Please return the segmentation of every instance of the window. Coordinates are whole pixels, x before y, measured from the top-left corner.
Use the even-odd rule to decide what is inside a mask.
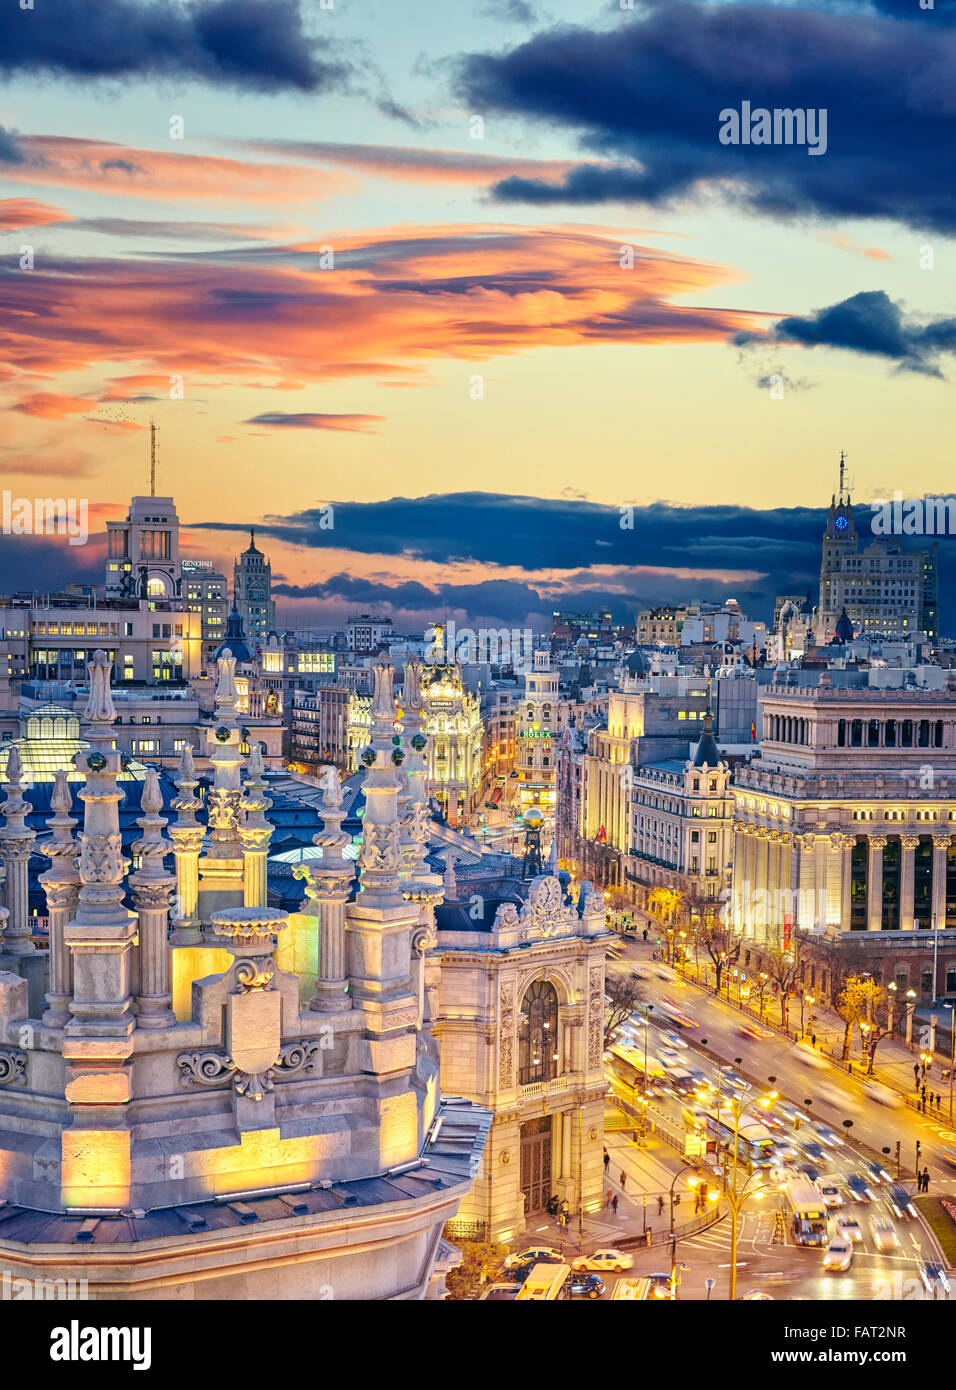
[[[530,986],[523,999],[518,1024],[518,1048],[519,1084],[524,1085],[550,1080],[558,1074],[558,997],[554,988],[548,981],[538,980]]]

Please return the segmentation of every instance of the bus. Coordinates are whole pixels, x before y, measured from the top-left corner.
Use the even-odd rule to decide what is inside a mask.
[[[827,1242],[827,1209],[817,1188],[807,1180],[794,1178],[788,1181],[785,1188],[787,1206],[790,1214],[790,1229],[796,1244],[807,1246],[824,1246]]]
[[[541,1263],[534,1265],[516,1296],[515,1301],[553,1301],[566,1297],[564,1285],[571,1271],[567,1264]]]
[[[777,1142],[769,1130],[757,1120],[749,1117],[741,1119],[737,1128],[737,1159],[751,1168],[769,1168],[778,1163]],[[708,1107],[704,1110],[708,1132],[714,1138],[719,1137],[721,1147],[724,1151],[732,1150],[735,1130],[732,1116],[723,1113],[718,1120],[715,1107]]]
[[[614,1044],[610,1050],[609,1062],[612,1072],[628,1087],[640,1086],[644,1078],[645,1058],[643,1047],[632,1046],[624,1042]],[[649,1082],[665,1080],[668,1071],[658,1057],[648,1052],[646,1057],[647,1077]]]

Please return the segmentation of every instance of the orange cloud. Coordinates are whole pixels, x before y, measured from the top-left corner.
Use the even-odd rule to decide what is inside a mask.
[[[274,163],[250,163],[232,159],[167,150],[138,149],[112,142],[60,136],[18,136],[18,146],[26,157],[22,163],[4,165],[4,177],[10,181],[45,186],[73,188],[118,196],[167,201],[299,203],[338,195],[357,186],[354,178],[308,166]]]
[[[31,199],[0,199],[0,231],[11,231],[26,227],[53,224],[70,220],[69,214],[62,209]]]
[[[445,149],[332,142],[263,139],[234,142],[247,149],[266,151],[338,165],[390,179],[420,183],[459,183],[487,185],[510,176],[518,176],[558,183],[577,166],[578,160],[541,160]]]
[[[111,379],[104,399],[120,400],[181,374],[188,397],[212,387],[273,379],[311,384],[331,377],[376,376],[388,379],[426,378],[437,359],[475,361],[547,347],[616,343],[648,345],[719,341],[760,321],[761,316],[692,301],[739,277],[728,267],[635,244],[627,268],[622,268],[620,233],[569,226],[464,225],[409,226],[333,235],[335,269],[323,269],[317,245],[306,242],[280,248],[245,248],[226,257],[70,260],[63,268],[52,262],[41,277],[3,271],[7,321],[0,333],[0,356],[17,363],[21,371],[58,373],[128,362],[131,375]]]
[[[64,420],[75,414],[81,414],[95,407],[95,401],[56,393],[40,393],[22,399],[11,408],[23,414],[37,418]]]

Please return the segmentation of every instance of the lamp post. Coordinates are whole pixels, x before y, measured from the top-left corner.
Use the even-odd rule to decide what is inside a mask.
[[[806,1000],[808,1007],[807,1030],[812,1031],[813,1022],[812,1015],[813,1006],[816,1001],[815,996],[811,993],[806,996]]]
[[[732,1220],[731,1229],[730,1276],[729,1299],[735,1302],[737,1282],[737,1258],[739,1231],[739,1218],[745,1204],[751,1199],[762,1200],[767,1188],[758,1186],[750,1188],[758,1174],[758,1170],[752,1170],[742,1185],[738,1184],[739,1160],[739,1136],[741,1119],[755,1106],[767,1111],[779,1094],[773,1090],[742,1105],[739,1100],[724,1100],[724,1108],[729,1109],[734,1118],[732,1183],[729,1188],[724,1180],[724,1196],[727,1200]]]
[[[916,992],[912,989],[908,989],[906,993],[906,1008],[905,1041],[908,1047],[912,1044],[912,1028],[916,997]]]
[[[953,1094],[954,1078],[953,1073],[956,1068],[956,1002],[943,1003],[944,1008],[950,1010],[951,1016],[950,1022],[951,1030],[951,1063],[949,1079],[949,1117],[951,1125],[953,1121]]]

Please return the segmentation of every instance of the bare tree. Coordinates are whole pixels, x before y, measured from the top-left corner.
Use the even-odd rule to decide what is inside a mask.
[[[703,921],[698,934],[698,940],[702,943],[715,967],[717,992],[720,990],[723,971],[725,966],[732,965],[738,960],[742,946],[742,939],[716,916]]]
[[[623,974],[609,977],[606,982],[605,995],[605,1012],[604,1043],[605,1049],[610,1048],[616,1040],[624,1023],[633,1013],[643,998],[643,991],[636,976]]]
[[[775,988],[780,1006],[781,1024],[784,1029],[788,1028],[790,997],[796,985],[798,974],[798,962],[796,950],[788,951],[775,946],[762,956],[766,972]]]

